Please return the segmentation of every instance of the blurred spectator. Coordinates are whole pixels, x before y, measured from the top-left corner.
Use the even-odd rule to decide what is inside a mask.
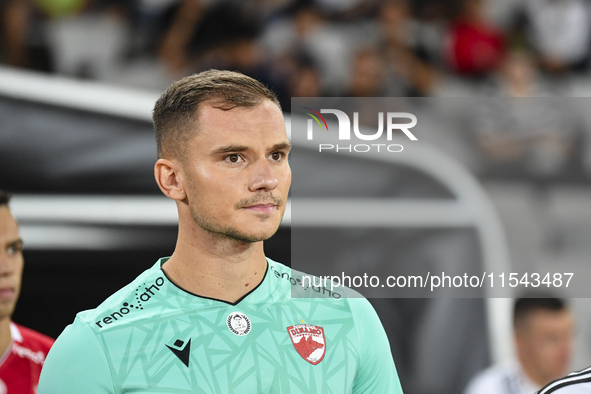
[[[46,71],[55,71],[65,75],[101,78],[111,72],[122,53],[125,46],[125,25],[124,18],[126,2],[110,0],[67,0],[61,1],[39,0],[9,0],[3,7],[3,33],[5,45],[6,61],[10,65]]]
[[[319,97],[323,96],[320,74],[312,61],[302,56],[296,63],[296,66],[293,74],[290,79],[289,84],[290,95],[293,97]]]
[[[274,20],[267,26],[261,37],[261,44],[267,53],[275,59],[281,58],[287,55],[296,56],[301,53],[305,53],[316,66],[321,78],[321,89],[331,95],[342,95],[346,89],[350,74],[350,54],[352,50],[348,37],[339,26],[326,21],[315,6],[304,5],[295,9],[293,17],[287,16]]]
[[[8,0],[0,5],[0,9],[2,18],[2,29],[1,33],[2,41],[3,62],[9,65],[19,67],[23,67],[46,72],[53,71],[53,62],[45,29],[45,22],[48,16],[41,7],[29,0]]]
[[[68,13],[50,17],[47,22],[46,29],[49,45],[53,55],[55,71],[60,74],[84,78],[99,79],[108,79],[111,75],[116,74],[127,48],[127,26],[125,2],[119,2],[112,0],[87,0],[83,7],[73,9]]]
[[[502,66],[497,75],[496,82],[498,92],[501,96],[514,97],[533,97],[542,96],[548,93],[546,89],[541,84],[538,75],[534,60],[530,54],[524,51],[515,50],[510,52],[504,60]]]
[[[415,23],[411,18],[411,12],[408,0],[386,0],[381,6],[378,13],[381,38],[381,44],[388,76],[388,86],[384,86],[382,95],[403,96],[429,96],[436,82],[435,71],[424,61],[428,57],[424,43],[420,42],[425,28]],[[354,78],[356,78],[357,68],[353,68]],[[379,64],[384,63],[380,58]]]
[[[135,0],[130,7],[129,21],[132,35],[130,43],[131,56],[141,56],[150,52],[153,54],[157,52],[157,48],[163,35],[169,27],[175,14],[182,0]],[[199,4],[199,1],[193,2]]]
[[[387,96],[388,88],[386,81],[386,71],[384,62],[377,51],[372,48],[368,48],[360,50],[356,53],[353,61],[350,87],[346,96],[355,97],[376,97]]]
[[[314,0],[320,11],[332,20],[357,21],[368,16],[373,10],[380,0]]]
[[[528,0],[525,9],[525,14],[529,27],[529,33],[532,44],[539,56],[543,69],[551,73],[562,73],[568,71],[585,71],[588,67],[591,27],[591,18],[588,3],[584,0]]]
[[[515,301],[513,322],[514,332],[514,337],[517,360],[509,365],[500,365],[491,367],[478,374],[468,385],[464,394],[532,394],[549,382],[565,374],[568,370],[572,352],[574,327],[572,314],[563,301],[555,298],[520,298]]]
[[[154,19],[161,27],[166,26],[166,31],[160,30],[161,35],[152,35],[152,42],[151,46],[157,46],[158,57],[164,64],[170,74],[176,77],[180,77],[187,73],[190,66],[189,51],[189,47],[199,24],[203,18],[206,8],[201,0],[179,0],[175,1],[165,0],[159,2],[160,6],[157,12],[152,11],[152,15],[150,19]],[[143,26],[146,33],[150,34],[150,30]],[[174,15],[171,15],[171,10],[174,10]],[[142,1],[146,4],[146,0]]]
[[[159,48],[159,57],[167,67],[172,76],[178,77],[199,70],[210,68],[219,68],[236,70],[256,78],[264,83],[270,83],[269,68],[269,56],[261,46],[258,39],[264,27],[267,18],[272,18],[275,12],[289,4],[285,0],[279,1],[279,5],[272,1],[248,2],[229,0],[215,2],[203,0],[181,0],[172,18],[172,22],[165,34]]]
[[[415,0],[409,3],[411,11],[414,10],[412,22],[414,26],[413,31],[414,36],[413,41],[413,45],[414,51],[418,58],[435,67],[442,68],[444,64],[442,56],[447,28],[446,11],[447,3],[436,0]]]
[[[536,96],[536,90],[535,79],[536,71],[530,57],[526,53],[512,52],[505,60],[500,75],[499,83],[503,92],[510,97],[521,97]]]
[[[321,77],[318,69],[312,58],[304,52],[298,52],[296,53],[285,53],[277,58],[270,58],[269,71],[268,69],[270,79],[269,85],[276,93],[280,102],[283,111],[291,112],[291,97],[321,97],[326,96],[322,87]]]
[[[449,67],[460,75],[468,77],[481,77],[486,76],[491,72],[497,70],[501,63],[504,55],[504,38],[503,33],[489,22],[484,13],[484,0],[463,0],[457,17],[450,27],[448,34],[448,42],[446,50],[446,57]]]
[[[48,352],[54,341],[49,337],[10,321],[20,293],[23,266],[22,241],[19,236],[18,226],[8,207],[9,197],[6,193],[0,190],[0,352],[2,356],[0,360],[0,393],[36,394],[41,369]]]

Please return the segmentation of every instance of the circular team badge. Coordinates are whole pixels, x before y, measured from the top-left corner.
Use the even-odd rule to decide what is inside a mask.
[[[249,318],[244,314],[240,312],[234,312],[229,314],[226,321],[228,327],[230,331],[236,335],[241,336],[245,336],[250,332],[251,328],[251,322]]]

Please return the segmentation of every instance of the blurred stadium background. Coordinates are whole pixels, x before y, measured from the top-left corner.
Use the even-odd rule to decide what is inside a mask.
[[[290,97],[344,96],[349,97],[469,97],[591,96],[591,2],[585,0],[140,0],[4,0],[0,6],[0,187],[16,194],[11,206],[21,226],[26,262],[22,294],[14,319],[18,322],[56,337],[80,310],[92,308],[162,256],[172,253],[177,230],[174,204],[161,197],[151,175],[156,153],[150,121],[151,106],[162,90],[179,77],[208,68],[237,69],[266,83],[278,93],[285,113],[290,113]],[[575,122],[558,121],[553,130],[489,127],[506,110],[501,106],[467,120],[452,137],[439,140],[435,149],[444,157],[455,157],[480,184],[492,202],[503,224],[510,264],[523,270],[533,266],[558,267],[588,263],[591,252],[591,128],[585,116]],[[511,336],[495,336],[495,319],[506,323],[507,308],[495,315],[485,300],[374,300],[389,333],[403,387],[407,393],[460,393],[472,374],[507,355],[494,349],[511,347]],[[409,264],[424,261],[444,264],[445,256],[479,257],[482,246],[469,225],[445,231],[427,226],[396,227],[393,242]],[[427,176],[415,182],[418,170],[394,164],[378,179],[398,185],[389,198],[450,198],[455,194]],[[588,299],[574,299],[578,330],[573,370],[591,364],[591,306]],[[286,220],[276,236],[266,246],[269,257],[290,264],[290,220]],[[589,101],[581,98],[571,105],[584,108]]]

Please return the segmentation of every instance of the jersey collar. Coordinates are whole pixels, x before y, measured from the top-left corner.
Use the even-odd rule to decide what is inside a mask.
[[[160,270],[170,285],[175,287],[184,293],[189,294],[200,299],[209,300],[222,303],[233,306],[235,306],[246,300],[249,303],[253,302],[256,303],[261,297],[256,297],[259,295],[269,294],[269,291],[264,291],[264,287],[268,289],[271,284],[271,276],[269,268],[269,259],[267,259],[267,264],[265,273],[262,280],[259,284],[244,295],[234,303],[214,298],[199,295],[186,290],[178,285],[170,279],[162,268],[162,266],[171,256],[161,258],[158,260],[154,267]]]

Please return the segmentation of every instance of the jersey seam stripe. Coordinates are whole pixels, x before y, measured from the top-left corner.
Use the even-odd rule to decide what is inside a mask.
[[[581,376],[588,373],[591,373],[591,367],[589,367],[582,370],[573,372],[567,375],[565,378],[579,376]]]
[[[98,338],[92,327],[85,321],[81,319],[80,319],[88,328],[91,332],[93,336],[98,343],[103,352],[104,355],[108,366],[110,378],[111,378],[111,386],[113,389],[113,393],[118,393],[118,391],[115,386],[115,382],[114,381],[112,368],[108,358],[107,357],[107,353],[103,345],[99,339]],[[76,317],[77,320],[80,317]]]
[[[362,344],[362,340],[360,332],[358,329],[356,322],[357,322],[357,318],[355,313],[353,310],[354,308],[352,307],[350,302],[349,301],[348,305],[353,321],[353,326],[356,332],[356,335],[358,339],[358,344]],[[359,363],[355,372],[355,377],[353,381],[352,389],[356,388],[354,383],[358,381],[357,377],[359,376],[359,372],[361,368],[361,364],[362,362],[359,351],[356,351]]]
[[[566,376],[556,379],[552,381],[546,385],[538,392],[535,394],[542,394],[542,390],[549,388],[554,384],[569,379],[582,378],[587,374],[591,373],[591,367],[590,367],[583,370],[571,373]]]
[[[548,394],[552,393],[561,388],[580,383],[584,383],[591,382],[591,377],[575,377],[575,379],[564,381],[569,377],[563,378],[551,383],[545,388],[539,391],[538,394]]]
[[[269,263],[267,259],[267,266],[263,278],[259,284],[247,293],[240,298],[234,303],[227,301],[210,297],[199,295],[189,291],[183,288],[178,285],[168,276],[161,266],[160,269],[169,282],[182,291],[198,298],[210,300],[224,303],[232,306],[236,306],[243,300],[248,296],[258,289],[263,283],[267,277],[268,272],[269,268]]]

